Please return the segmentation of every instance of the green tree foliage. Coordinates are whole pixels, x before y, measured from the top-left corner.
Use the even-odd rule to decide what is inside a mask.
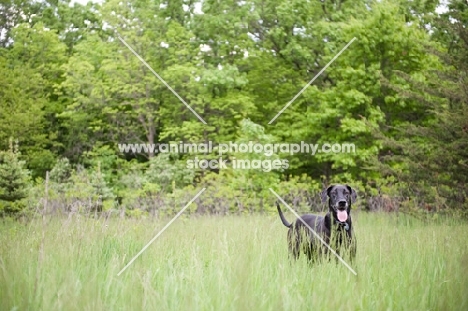
[[[16,137],[21,143],[23,153],[27,160],[28,167],[32,170],[34,177],[45,175],[45,171],[51,168],[60,149],[59,132],[59,126],[56,121],[55,114],[60,108],[55,95],[55,85],[61,81],[61,72],[60,67],[66,59],[66,48],[56,33],[47,29],[41,22],[34,25],[23,23],[12,30],[12,39],[15,43],[10,48],[2,50],[0,54],[0,66],[2,66],[2,74],[0,78],[4,86],[0,92],[4,96],[0,96],[0,147],[7,141],[7,137]]]
[[[13,215],[22,211],[26,206],[26,201],[28,194],[30,183],[30,172],[25,167],[25,161],[20,160],[20,155],[17,143],[13,144],[13,140],[10,139],[9,149],[5,151],[0,151],[0,213],[4,215]]]
[[[197,185],[209,185],[219,190],[208,205],[222,204],[224,212],[242,206],[239,199],[247,190],[262,198],[269,196],[268,188],[281,183],[291,193],[318,191],[323,185],[333,182],[351,182],[371,196],[380,188],[389,190],[398,181],[408,189],[421,186],[431,202],[438,205],[466,201],[466,136],[466,44],[467,4],[462,1],[450,2],[447,13],[437,14],[438,1],[309,1],[303,0],[189,1],[107,0],[99,4],[71,4],[69,0],[49,1],[12,1],[0,1],[0,149],[7,149],[9,136],[18,138],[22,157],[36,180],[51,170],[52,190],[69,199],[65,204],[70,209],[107,209],[98,200],[109,206],[137,206],[135,210],[153,211],[170,197],[174,208],[176,193],[184,197],[195,192]],[[260,170],[190,170],[185,165],[194,155],[186,154],[172,155],[150,152],[135,154],[119,154],[118,143],[166,144],[172,142],[204,143],[209,142],[262,142],[354,144],[355,153],[326,153],[271,156],[289,161],[289,167],[282,171],[265,172]],[[300,94],[296,96],[354,37],[354,42]],[[230,161],[237,157],[262,161],[270,157],[256,154],[227,154]],[[200,160],[218,158],[215,151],[198,155]],[[186,102],[207,123],[205,124],[186,107]],[[288,107],[272,123],[268,124],[288,102]],[[254,208],[259,201],[252,200],[247,209]],[[225,203],[231,197],[237,204]]]
[[[426,45],[427,53],[438,56],[442,66],[429,68],[421,75],[412,76],[400,71],[399,78],[411,87],[405,87],[388,83],[398,92],[398,96],[408,102],[418,103],[418,107],[423,111],[416,122],[412,122],[394,130],[395,135],[384,140],[392,153],[381,158],[386,168],[391,168],[389,172],[405,183],[404,192],[408,197],[417,191],[422,201],[429,210],[450,207],[467,209],[468,157],[468,92],[466,88],[468,73],[468,32],[465,26],[468,22],[468,3],[461,1],[455,1],[449,5],[449,10],[433,21],[431,25],[434,29],[433,37],[439,39],[442,45]]]

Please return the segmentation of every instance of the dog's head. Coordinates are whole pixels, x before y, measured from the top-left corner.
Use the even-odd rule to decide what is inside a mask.
[[[350,212],[352,203],[356,201],[357,197],[357,193],[354,189],[347,185],[331,185],[321,193],[321,199],[324,204],[328,199],[330,212],[332,213],[334,218],[338,221],[342,223],[347,222]]]

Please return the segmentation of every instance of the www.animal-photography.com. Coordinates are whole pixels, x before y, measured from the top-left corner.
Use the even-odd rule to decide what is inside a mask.
[[[2,1],[0,15],[0,310],[273,310],[468,310],[468,178],[468,1],[241,0],[122,0]]]

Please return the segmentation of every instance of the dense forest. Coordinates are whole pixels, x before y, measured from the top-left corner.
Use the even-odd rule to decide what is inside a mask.
[[[320,209],[317,192],[332,183],[350,183],[359,191],[359,208],[436,215],[445,211],[468,214],[468,6],[468,1],[399,0],[244,0],[160,0],[111,0],[84,5],[66,0],[0,0],[0,214],[5,215],[24,215],[44,210],[48,213],[105,212],[131,216],[170,214],[177,211],[201,189],[206,188],[189,212],[220,214],[272,210],[275,198],[268,189],[273,188],[295,206]],[[354,153],[290,154],[286,153],[264,154],[232,152],[224,156],[229,162],[236,158],[287,160],[289,167],[268,171],[257,169],[193,169],[186,164],[189,159],[218,159],[216,149],[198,154],[145,152],[123,152],[118,148],[121,143],[164,144],[176,142],[221,144],[227,142],[247,143],[252,141],[265,144],[284,143],[352,143],[357,147]],[[349,47],[324,70],[325,66],[351,41]],[[282,108],[291,102],[282,114],[270,123]]]

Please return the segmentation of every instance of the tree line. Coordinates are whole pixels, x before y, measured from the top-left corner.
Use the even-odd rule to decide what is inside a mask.
[[[194,212],[265,211],[271,209],[269,187],[279,189],[297,205],[316,206],[315,193],[331,182],[352,183],[359,190],[363,207],[370,209],[450,210],[467,211],[468,141],[468,29],[468,3],[461,0],[442,5],[437,1],[389,1],[270,0],[223,1],[213,0],[129,1],[111,0],[83,5],[65,0],[29,1],[6,0],[0,2],[0,151],[0,210],[5,214],[37,209],[46,190],[52,211],[117,211],[133,215],[174,211],[203,185],[209,188]],[[285,155],[273,155],[289,162],[287,169],[264,172],[260,170],[195,170],[187,168],[188,154],[120,153],[118,143],[157,144],[175,142],[209,142],[224,142],[355,143],[356,152]],[[352,44],[299,96],[295,96],[354,37]],[[268,159],[265,155],[231,153],[227,159],[238,157]],[[213,152],[197,155],[202,159],[214,159],[217,155]],[[268,123],[294,98],[293,102],[272,122]],[[180,99],[187,103],[200,117],[195,116]],[[180,97],[176,96],[160,79],[164,80]]]

